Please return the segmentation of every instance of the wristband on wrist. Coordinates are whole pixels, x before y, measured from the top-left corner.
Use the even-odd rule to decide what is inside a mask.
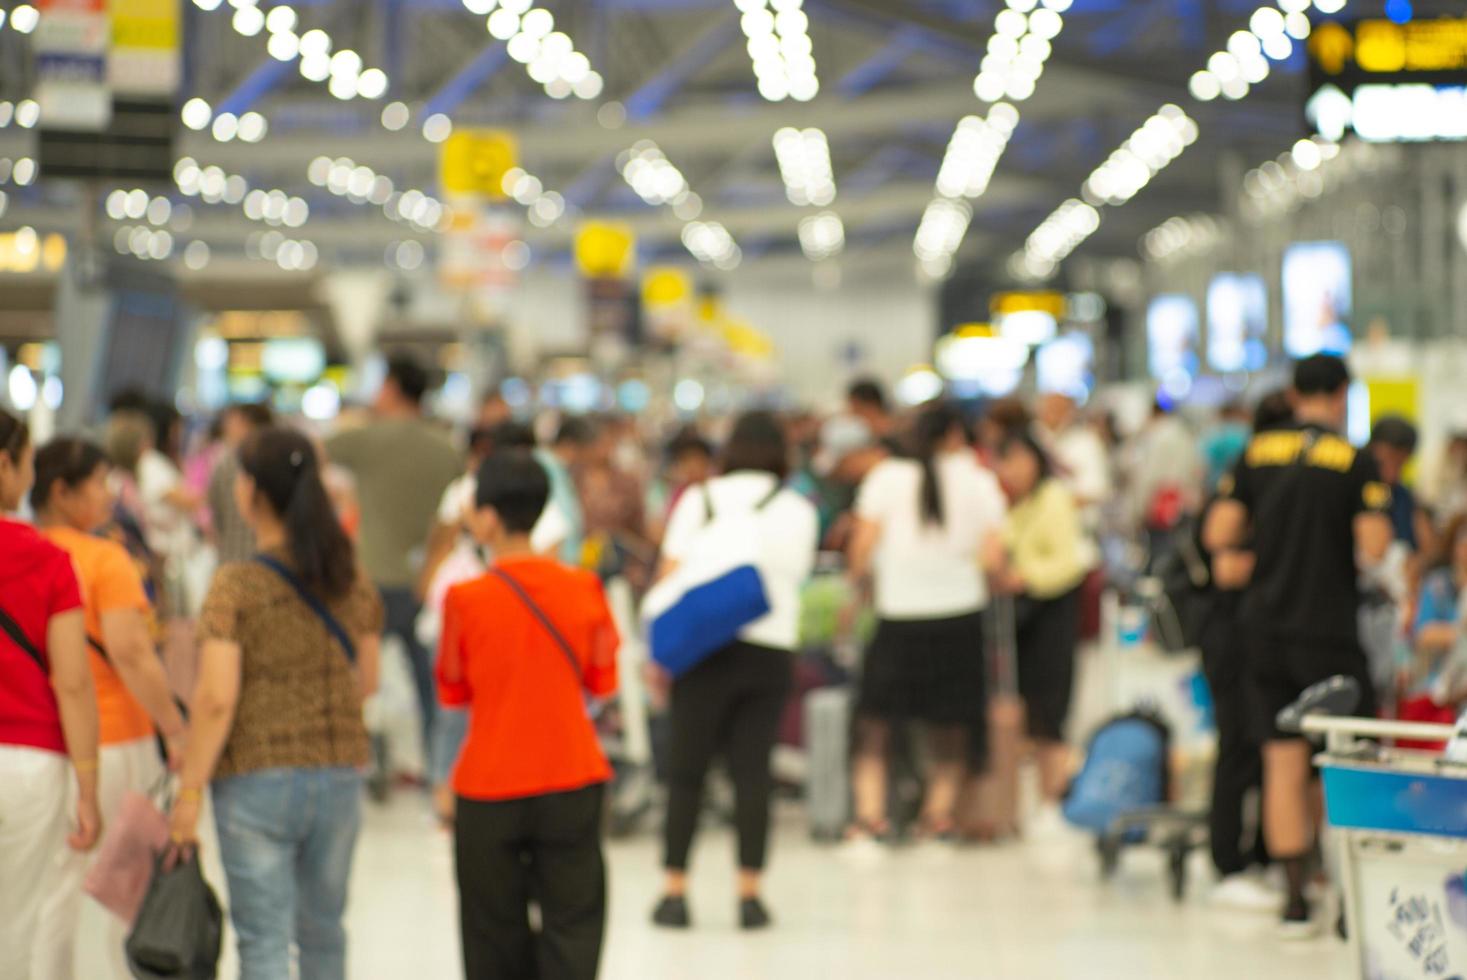
[[[200,802],[202,798],[202,788],[185,788],[178,789],[177,796],[178,801],[183,802]]]

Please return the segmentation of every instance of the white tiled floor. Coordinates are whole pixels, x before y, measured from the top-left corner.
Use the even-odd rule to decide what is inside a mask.
[[[610,845],[612,899],[603,977],[613,980],[885,978],[1085,978],[1336,978],[1350,975],[1342,947],[1330,940],[1285,945],[1273,938],[1271,917],[1222,912],[1207,905],[1199,887],[1184,905],[1170,903],[1159,858],[1142,850],[1127,855],[1117,881],[1102,885],[1084,841],[1042,848],[1035,844],[959,851],[943,848],[903,850],[868,861],[808,842],[793,811],[781,816],[767,895],[779,925],[767,934],[747,936],[734,929],[732,844],[726,832],[710,831],[700,838],[692,903],[698,928],[684,935],[655,931],[646,920],[658,888],[656,841],[650,836]],[[401,796],[385,809],[372,809],[358,856],[350,913],[351,977],[363,980],[454,978],[459,974],[454,890],[448,838],[429,824],[416,799]]]

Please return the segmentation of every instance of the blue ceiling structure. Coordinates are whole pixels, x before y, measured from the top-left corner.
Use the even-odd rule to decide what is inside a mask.
[[[420,135],[420,119],[443,112],[458,125],[494,126],[523,134],[524,165],[584,216],[635,216],[649,209],[616,174],[616,134],[664,133],[666,152],[706,202],[706,217],[751,227],[747,251],[798,253],[795,230],[803,211],[787,202],[769,138],[786,112],[802,125],[826,125],[839,195],[833,209],[847,218],[848,247],[890,248],[915,230],[950,136],[962,113],[983,111],[970,88],[1001,5],[995,0],[805,0],[823,91],[810,106],[765,103],[757,94],[733,0],[542,0],[607,82],[597,103],[551,100],[459,0],[292,0],[303,30],[318,26],[386,71],[392,84],[384,100],[339,102],[264,51],[264,37],[242,38],[230,27],[230,6],[206,12],[185,0],[185,97],[197,94],[220,111],[264,113],[271,133],[259,146],[213,144],[205,134],[189,134],[197,157],[231,161],[253,184],[308,196],[313,221],[359,217],[359,207],[306,184],[305,165],[318,151],[349,156],[406,185],[433,190],[437,151]],[[1297,51],[1241,102],[1196,103],[1187,95],[1187,79],[1246,22],[1261,0],[1074,0],[1035,95],[1020,106],[1022,116],[987,196],[977,203],[968,254],[1008,255],[1059,202],[1078,193],[1086,175],[1162,103],[1176,101],[1198,120],[1202,138],[1128,205],[1113,210],[1081,254],[1134,255],[1138,236],[1176,212],[1217,210],[1224,199],[1219,161],[1234,159],[1245,168],[1278,154],[1302,134],[1302,57]],[[0,99],[24,97],[32,82],[25,38],[0,31]],[[378,120],[383,102],[400,99],[413,109],[412,125],[391,133]],[[860,107],[875,103],[914,110],[878,127],[861,123]],[[611,130],[597,106],[615,100],[624,108],[624,121]],[[678,252],[675,221],[667,236],[646,243],[652,252]],[[704,141],[677,138],[678,126],[714,134]],[[955,109],[945,113],[923,108],[939,96]],[[1358,0],[1351,8],[1376,13],[1377,0]]]

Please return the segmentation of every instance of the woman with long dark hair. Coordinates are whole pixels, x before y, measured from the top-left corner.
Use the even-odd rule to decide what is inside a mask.
[[[696,558],[702,531],[722,515],[749,519],[757,544],[756,560],[772,611],[743,629],[735,641],[707,657],[672,682],[670,714],[669,800],[665,831],[665,890],[653,921],[662,927],[685,928],[691,923],[686,898],[688,860],[702,805],[703,784],[715,754],[724,757],[735,788],[739,857],[738,891],[740,924],[745,930],[767,927],[771,919],[760,898],[770,819],[771,755],[793,678],[793,652],[798,642],[801,588],[814,566],[819,520],[813,504],[784,486],[789,466],[789,449],[782,426],[770,412],[751,412],[738,419],[722,454],[723,475],[686,491],[672,512],[664,540],[664,575],[677,563]]]
[[[190,738],[171,821],[175,842],[195,844],[202,792],[210,787],[244,980],[273,980],[290,975],[291,947],[296,946],[301,980],[341,980],[345,975],[345,934],[342,924],[353,852],[360,825],[362,769],[370,759],[361,703],[376,686],[383,614],[380,597],[356,562],[353,546],[338,521],[321,480],[320,462],[309,440],[293,430],[271,426],[254,434],[240,447],[236,494],[239,508],[254,531],[260,554],[252,560],[223,566],[215,576],[200,619],[201,652]]]
[[[850,550],[850,573],[859,583],[871,576],[879,625],[866,655],[858,703],[853,773],[856,812],[851,839],[881,839],[891,831],[886,810],[889,743],[895,726],[918,722],[926,726],[932,762],[922,816],[922,834],[942,839],[954,832],[954,810],[966,768],[982,759],[969,759],[970,749],[981,746],[987,723],[981,612],[989,601],[981,564],[982,543],[1002,525],[1005,506],[996,478],[976,463],[961,415],[951,406],[941,402],[925,408],[916,419],[907,456],[881,462],[862,483],[856,503],[857,524]]]
[[[3,516],[18,509],[34,478],[34,453],[26,426],[14,415],[0,409],[0,978],[53,977],[50,958],[55,948],[70,941],[71,935],[44,935],[39,925],[43,900],[54,894],[61,877],[63,847],[85,853],[97,842],[101,829],[98,795],[98,720],[86,645],[80,590],[68,556],[29,526]],[[74,822],[68,820],[68,799],[74,800]]]
[[[164,775],[166,765],[181,762],[186,723],[175,702],[149,626],[152,612],[140,572],[123,546],[96,533],[112,520],[113,495],[109,485],[110,465],[100,447],[80,439],[64,437],[53,440],[35,454],[35,482],[29,496],[43,535],[70,556],[83,594],[86,630],[100,723],[99,795],[104,822],[116,817],[128,792],[148,793]],[[102,950],[101,976],[131,977],[123,951],[127,926],[96,902],[82,899],[81,884],[88,862],[80,859],[67,862],[58,892],[44,903],[43,932],[66,938],[79,931],[79,942],[64,940],[52,948],[51,973],[57,976],[74,976],[78,950],[90,947]],[[154,733],[162,735],[167,758],[161,758]]]
[[[1064,737],[1073,686],[1075,656],[1079,638],[1080,587],[1088,571],[1083,547],[1085,534],[1075,496],[1055,477],[1047,454],[1029,430],[1012,433],[1001,447],[997,470],[1010,504],[1007,522],[987,555],[990,575],[1004,591],[1015,596],[1015,615],[1018,688],[1025,705],[1027,731],[1038,757],[1044,806],[1039,819],[1041,829],[1050,830],[1063,825],[1058,806],[1069,780],[1069,756]]]

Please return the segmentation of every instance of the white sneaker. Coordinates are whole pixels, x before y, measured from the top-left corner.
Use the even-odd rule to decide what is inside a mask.
[[[1211,905],[1245,912],[1277,912],[1281,896],[1257,876],[1241,873],[1227,876],[1215,885],[1210,895]]]

